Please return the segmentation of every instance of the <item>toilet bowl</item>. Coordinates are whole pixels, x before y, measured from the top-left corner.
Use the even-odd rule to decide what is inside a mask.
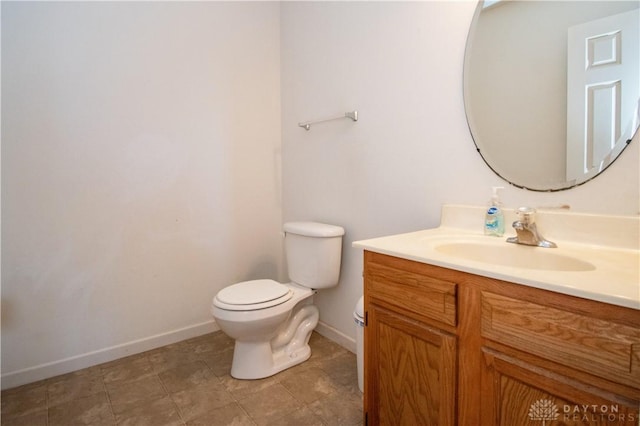
[[[312,304],[312,297],[319,288],[333,287],[338,284],[342,236],[345,232],[341,227],[311,222],[295,222],[285,224],[285,250],[287,254],[289,275],[292,281],[284,284],[268,279],[245,281],[224,288],[214,297],[211,312],[221,330],[236,341],[230,375],[238,379],[258,379],[270,376],[307,360],[312,353],[308,344],[311,333],[318,323],[319,315],[317,307]]]
[[[236,287],[239,292],[248,288],[267,284],[270,287],[280,286],[286,291],[285,295],[272,300],[247,304],[235,304],[222,302],[219,296],[215,296],[212,307],[212,313],[221,329],[230,337],[235,340],[235,344],[231,375],[239,379],[256,379],[270,376],[308,359],[311,353],[308,344],[310,333],[317,324],[319,317],[317,308],[313,305],[302,303],[315,293],[313,290],[298,286],[293,283],[282,284],[269,280],[257,280],[239,283],[227,288]],[[297,316],[295,321],[288,320]],[[276,341],[276,336],[281,336]]]

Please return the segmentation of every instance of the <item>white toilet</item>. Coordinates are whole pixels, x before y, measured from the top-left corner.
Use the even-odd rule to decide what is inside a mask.
[[[308,343],[311,333],[318,323],[319,315],[317,307],[312,304],[310,298],[317,290],[336,286],[339,278],[341,259],[342,237],[345,231],[342,227],[312,222],[292,222],[284,224],[285,246],[290,283],[283,284],[267,279],[241,282],[222,289],[213,299],[212,314],[222,331],[235,340],[235,345],[231,371],[232,376],[239,379],[257,379],[270,376],[307,360],[312,355]]]

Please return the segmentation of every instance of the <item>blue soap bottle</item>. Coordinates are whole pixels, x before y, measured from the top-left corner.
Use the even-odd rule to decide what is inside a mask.
[[[485,215],[484,232],[485,235],[500,237],[504,235],[505,228],[504,221],[504,216],[502,210],[502,204],[499,199],[498,190],[503,189],[503,187],[492,187],[492,197]]]

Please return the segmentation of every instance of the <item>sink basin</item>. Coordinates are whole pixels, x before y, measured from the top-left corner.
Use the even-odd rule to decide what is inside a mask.
[[[556,253],[551,249],[504,243],[504,245],[486,244],[475,242],[449,242],[437,244],[434,249],[440,253],[459,258],[491,264],[528,269],[558,271],[587,271],[596,270],[594,265],[576,258]]]

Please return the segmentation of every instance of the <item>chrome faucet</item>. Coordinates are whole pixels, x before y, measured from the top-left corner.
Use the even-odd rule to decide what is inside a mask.
[[[549,248],[554,248],[558,246],[555,243],[545,240],[538,232],[535,220],[535,216],[536,210],[529,207],[522,207],[517,210],[518,220],[514,222],[512,226],[517,231],[517,236],[508,238],[506,241],[512,243],[528,245]]]

